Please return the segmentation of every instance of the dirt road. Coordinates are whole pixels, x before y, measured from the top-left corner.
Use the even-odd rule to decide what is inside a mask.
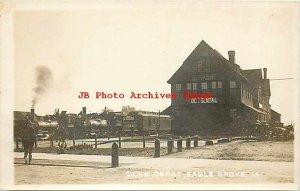
[[[269,183],[294,183],[293,142],[278,143],[264,142],[247,142],[235,141],[230,143],[218,144],[210,146],[203,146],[179,153],[174,153],[170,155],[164,155],[160,158],[144,157],[120,156],[120,167],[116,168],[111,168],[111,156],[107,155],[82,155],[64,154],[60,155],[52,153],[34,153],[34,160],[32,165],[24,165],[21,152],[15,152],[15,181],[16,185],[21,186],[34,184],[42,186],[42,188],[47,189],[46,185],[51,184],[65,185],[68,184],[125,184],[129,185],[134,184],[207,184],[236,184],[253,183],[264,184],[267,186],[273,185]]]
[[[115,183],[123,184],[140,183],[233,183],[293,183],[293,162],[246,161],[234,160],[236,161],[224,160],[200,159],[164,158],[120,157],[120,167],[116,168],[110,168],[110,156],[104,156],[67,155],[65,154],[62,161],[62,155],[44,154],[39,153],[33,165],[24,165],[19,153],[16,153],[15,176],[16,184],[100,184],[104,183],[108,184]]]

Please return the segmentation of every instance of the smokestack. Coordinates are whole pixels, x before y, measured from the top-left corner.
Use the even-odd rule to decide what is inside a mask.
[[[229,52],[228,50],[229,61],[230,63],[235,64],[235,51],[234,50],[230,50]]]
[[[31,109],[30,112],[30,120],[34,120],[34,117],[35,109]]]
[[[85,115],[86,115],[86,107],[82,107],[82,114]]]
[[[263,68],[264,75],[263,78],[266,79],[267,79],[267,68]]]

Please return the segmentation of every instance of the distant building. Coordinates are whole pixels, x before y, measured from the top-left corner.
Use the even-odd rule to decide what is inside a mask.
[[[276,127],[283,127],[283,123],[281,123],[281,114],[280,114],[272,109],[271,110],[271,116],[270,125]]]
[[[236,133],[240,132],[243,128],[254,126],[257,120],[269,123],[271,119],[271,106],[269,102],[271,94],[270,87],[270,82],[267,76],[267,68],[263,68],[263,75],[261,69],[242,70],[235,60],[235,51],[228,51],[229,60],[225,59],[218,51],[210,47],[205,41],[201,42],[188,57],[179,68],[167,82],[171,85],[171,92],[177,95],[177,99],[172,99],[171,106],[162,113],[172,115],[172,129],[175,133],[186,134],[196,133],[214,135],[212,134]],[[187,93],[192,94],[213,95],[209,98],[185,99],[183,95]]]

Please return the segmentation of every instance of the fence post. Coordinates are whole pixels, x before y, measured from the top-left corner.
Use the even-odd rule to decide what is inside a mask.
[[[119,132],[119,148],[121,148],[121,132]]]
[[[95,149],[97,149],[97,132],[95,135]]]
[[[131,126],[131,138],[133,138],[134,134],[134,128],[132,124]]]
[[[82,140],[82,153],[84,150],[84,145]]]
[[[177,152],[182,152],[182,138],[180,135],[179,140],[177,140]]]
[[[73,147],[75,147],[75,126],[73,129]]]
[[[191,139],[189,135],[186,140],[186,149],[189,150],[190,150],[191,144]]]
[[[155,158],[160,157],[160,140],[157,138],[155,141],[155,152],[154,156]]]
[[[173,141],[171,137],[170,137],[167,143],[168,150],[168,154],[171,154],[173,151]]]
[[[143,148],[145,148],[145,134],[143,130]]]
[[[118,167],[119,165],[119,156],[118,149],[119,149],[117,144],[115,141],[112,145],[112,167]]]
[[[53,135],[51,133],[50,140],[50,153],[53,147]]]
[[[97,131],[95,134],[95,153],[97,156],[97,144],[98,146],[97,139]]]
[[[52,150],[52,139],[50,139],[49,145],[50,145],[49,149],[50,147],[50,154]]]
[[[194,147],[198,147],[198,140],[199,138],[197,134],[194,138]]]
[[[72,138],[73,142],[73,147],[75,147],[75,126],[73,129],[73,134]]]

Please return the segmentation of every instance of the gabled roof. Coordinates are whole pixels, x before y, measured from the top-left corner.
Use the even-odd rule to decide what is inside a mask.
[[[270,86],[270,82],[269,79],[263,79],[262,76],[262,70],[260,69],[253,69],[249,70],[242,70],[242,74],[252,83],[256,85],[261,85],[262,89],[262,91],[263,95],[270,96],[271,96]]]
[[[281,116],[281,114],[272,109],[271,110],[271,116],[272,114],[275,115],[273,114]]]
[[[239,66],[236,64],[231,63],[225,58],[216,50],[211,47],[203,40],[198,44],[198,45],[186,59],[183,63],[168,81],[167,81],[169,84],[178,81],[183,81],[189,74],[188,72],[190,67],[190,63],[197,60],[202,57],[207,55],[215,57],[221,61],[221,63],[225,63],[223,67],[227,67],[231,70],[239,75],[239,76],[248,81],[256,87],[261,86],[263,94],[266,95],[270,96],[271,95],[270,90],[270,83],[268,79],[263,79],[262,76],[262,70],[260,69],[241,70]]]
[[[224,59],[226,60],[219,52],[211,47],[203,40],[198,44],[198,45],[191,53],[186,59],[184,62],[184,63],[189,61],[192,60],[196,60],[200,57],[201,57],[206,54],[207,55],[211,55],[219,57],[220,59]]]
[[[162,111],[161,113],[164,115],[171,115],[171,112],[172,108],[170,105],[169,107]]]
[[[167,82],[170,83],[175,79],[184,79],[185,75],[188,68],[187,63],[188,65],[189,61],[197,60],[198,59],[204,55],[211,55],[216,57],[222,60],[227,61],[218,51],[212,48],[203,40],[198,44],[198,45],[186,59],[183,63],[179,68]]]
[[[251,83],[260,84],[262,79],[262,73],[261,69],[252,69],[248,70],[242,70],[242,73]]]

